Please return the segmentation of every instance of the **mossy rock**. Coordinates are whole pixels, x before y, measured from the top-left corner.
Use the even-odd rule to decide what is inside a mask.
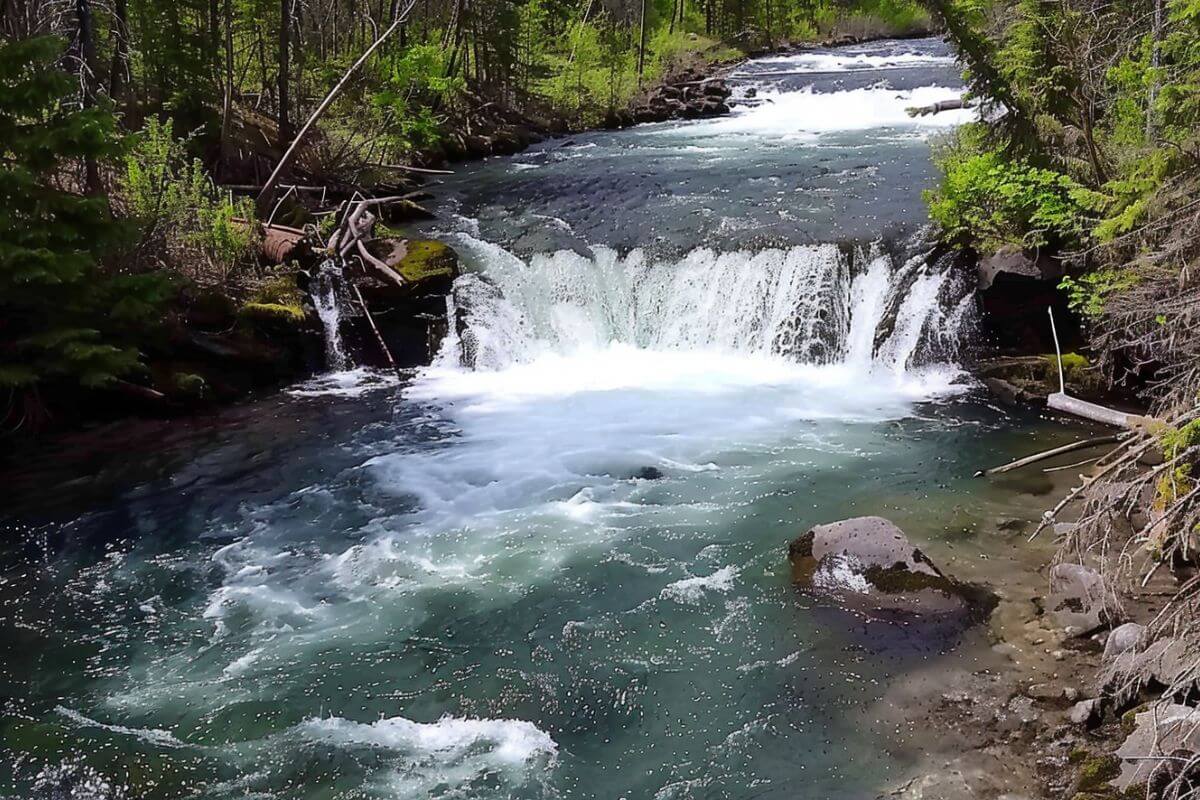
[[[1083,761],[1077,772],[1075,785],[1076,793],[1108,795],[1112,794],[1112,789],[1108,784],[1120,774],[1120,759],[1112,755],[1090,756]]]
[[[1091,364],[1088,358],[1075,352],[1069,352],[1062,355],[1062,369],[1068,388],[1076,387],[1077,391],[1081,390],[1096,391],[1102,389],[1100,376],[1091,368]],[[1055,354],[1046,354],[1042,356],[1045,365],[1045,380],[1049,383],[1057,383],[1059,357]]]
[[[171,378],[171,384],[175,393],[182,396],[197,399],[203,398],[208,392],[208,384],[202,376],[194,373],[175,373]]]
[[[258,285],[252,292],[248,300],[238,310],[239,319],[251,325],[269,330],[287,330],[299,328],[305,323],[307,316],[304,305],[306,295],[299,287],[294,273],[278,274]]]
[[[1022,391],[1039,398],[1059,391],[1058,358],[1056,354],[1050,353],[1041,355],[993,359],[980,365],[980,375],[986,379],[999,379]],[[1068,393],[1078,396],[1091,397],[1102,396],[1105,390],[1103,376],[1092,365],[1087,357],[1078,353],[1070,352],[1062,355],[1063,373]]]
[[[256,287],[249,297],[249,303],[298,307],[303,305],[305,294],[298,285],[295,274],[278,274],[268,279]]]
[[[409,240],[406,244],[406,252],[395,267],[405,280],[414,283],[425,281],[434,278],[445,277],[452,278],[457,274],[458,260],[457,254],[446,244],[431,240]]]
[[[239,312],[241,318],[250,322],[261,322],[271,324],[281,324],[289,326],[298,326],[304,323],[306,316],[303,308],[298,305],[287,305],[279,303],[266,303],[250,302],[243,305]]]

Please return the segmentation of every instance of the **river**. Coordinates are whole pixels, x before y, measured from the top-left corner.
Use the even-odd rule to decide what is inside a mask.
[[[729,117],[582,135],[462,169],[435,189],[440,215],[428,228],[454,244],[467,265],[450,306],[466,322],[430,366],[399,386],[357,370],[343,371],[206,419],[105,428],[31,462],[4,505],[0,619],[5,644],[0,789],[21,797],[348,800],[352,798],[868,798],[904,776],[913,759],[874,712],[893,680],[936,659],[987,650],[984,632],[897,626],[797,592],[788,581],[787,542],[814,524],[871,512],[890,516],[952,573],[993,578],[1021,568],[1012,532],[1034,516],[1049,479],[980,483],[972,472],[1071,432],[991,406],[957,365],[969,341],[975,305],[966,280],[926,254],[921,190],[931,185],[930,140],[967,118],[967,110],[913,120],[904,108],[958,95],[958,71],[942,41],[916,39],[754,59],[732,79],[743,102]]]

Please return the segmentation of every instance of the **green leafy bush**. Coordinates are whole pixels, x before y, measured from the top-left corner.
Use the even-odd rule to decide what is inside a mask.
[[[978,136],[968,130],[953,144],[940,150],[935,157],[943,178],[939,187],[926,193],[931,216],[949,240],[984,251],[993,251],[1005,246],[1030,248],[1076,242],[1087,231],[1089,212],[1098,207],[1103,197],[1081,186],[1067,175],[1010,158],[1000,152],[980,148],[976,143]]]
[[[236,199],[216,189],[200,162],[187,156],[184,141],[174,138],[170,122],[163,123],[152,116],[125,158],[124,171],[120,192],[128,213],[143,230],[140,252],[160,265],[173,269],[200,283],[215,284],[225,282],[238,267],[253,264],[257,238],[256,228],[245,222],[255,218],[252,200]]]
[[[1077,277],[1067,276],[1059,283],[1059,288],[1067,293],[1069,307],[1086,318],[1097,319],[1103,314],[1106,302],[1112,294],[1118,293],[1135,285],[1138,281],[1137,274],[1131,269],[1121,269],[1105,268],[1092,271]]]

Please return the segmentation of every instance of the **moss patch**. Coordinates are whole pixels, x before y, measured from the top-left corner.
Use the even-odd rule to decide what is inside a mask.
[[[171,380],[173,389],[179,394],[184,396],[196,398],[202,398],[207,392],[208,387],[206,381],[202,376],[192,373],[175,373]]]
[[[258,285],[238,311],[240,318],[251,323],[262,323],[273,326],[295,327],[304,323],[307,316],[303,307],[305,295],[298,285],[294,274],[279,274]]]
[[[429,240],[408,240],[407,245],[407,252],[397,265],[396,269],[406,281],[415,283],[437,277],[452,277],[456,274],[458,259],[454,251],[448,246],[440,242]]]
[[[1103,793],[1109,789],[1108,783],[1120,774],[1120,758],[1110,755],[1088,757],[1079,767],[1076,779],[1076,793]]]
[[[242,306],[239,313],[243,318],[253,321],[258,321],[296,325],[303,323],[306,317],[303,308],[299,305],[287,305],[279,303],[248,302]]]
[[[303,304],[305,296],[303,291],[298,287],[295,274],[280,274],[268,279],[256,287],[249,297],[249,303],[290,306],[299,306]]]

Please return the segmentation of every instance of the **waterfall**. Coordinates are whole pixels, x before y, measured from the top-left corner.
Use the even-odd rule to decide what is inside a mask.
[[[310,290],[316,312],[324,328],[327,366],[331,371],[344,371],[349,365],[349,360],[344,350],[341,332],[342,316],[342,274],[340,268],[331,260],[326,260],[311,281]]]
[[[957,357],[961,330],[972,315],[973,302],[967,284],[942,263],[931,263],[924,254],[898,258],[877,245],[857,251],[831,244],[723,253],[700,247],[675,260],[651,261],[641,249],[624,256],[599,246],[590,256],[567,250],[523,259],[494,244],[463,235],[460,250],[481,271],[467,273],[457,281],[450,307],[459,313],[461,332],[442,349],[441,362],[482,370],[504,369],[549,355],[567,355],[622,344],[645,350],[711,352],[781,357],[797,363],[819,365],[841,364],[900,373],[915,366],[952,361]]]

